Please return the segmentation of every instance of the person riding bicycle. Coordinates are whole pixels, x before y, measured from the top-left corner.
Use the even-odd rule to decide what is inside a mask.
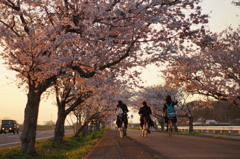
[[[117,112],[120,108],[120,112],[119,110],[120,113],[117,114],[117,118],[116,123],[119,129],[121,126],[121,119],[125,120],[124,121],[124,125],[125,129],[127,129],[128,123],[127,112],[129,112],[127,105],[125,104],[120,100],[119,99],[118,104],[116,107]],[[122,113],[121,111],[122,109]]]
[[[174,106],[177,105],[178,101],[172,101],[172,99],[170,95],[167,95],[166,100],[165,104],[164,102],[163,113],[165,118],[165,122],[167,129],[166,127],[166,131],[168,131],[168,124],[169,116],[167,111],[168,109],[168,107],[172,107],[174,115],[174,116],[170,118],[172,118],[172,122],[174,126],[176,131],[177,131],[176,122],[177,122],[177,118],[175,112]]]
[[[140,126],[142,130],[143,128],[144,122],[144,118],[147,118],[148,120],[148,124],[149,126],[153,126],[153,123],[150,116],[152,113],[151,108],[148,106],[146,101],[143,101],[142,106],[139,111],[138,113],[140,116]],[[150,130],[147,131],[150,133]]]

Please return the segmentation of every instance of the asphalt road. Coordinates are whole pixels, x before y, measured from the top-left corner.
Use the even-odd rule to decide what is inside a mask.
[[[20,140],[21,132],[18,134],[14,134],[10,133],[4,134],[0,134],[0,148],[6,147],[19,146],[20,144]],[[37,131],[36,138],[36,140],[39,140],[53,137],[54,135],[54,130],[50,130],[46,131]],[[71,130],[65,130],[65,134],[70,134],[74,132]]]
[[[165,133],[153,132],[146,138],[142,138],[140,130],[128,130],[127,137],[123,139],[119,138],[119,132],[112,130],[107,133],[93,149],[93,150],[88,153],[85,159],[149,159],[153,158],[162,159],[240,159],[240,140],[234,140],[220,139],[205,137],[201,137],[185,135],[179,135],[173,134],[172,138]]]

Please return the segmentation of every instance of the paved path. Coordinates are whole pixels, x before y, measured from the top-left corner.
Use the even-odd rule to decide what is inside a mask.
[[[87,155],[84,159],[152,159],[150,158],[157,159],[240,159],[240,140],[231,140],[201,137],[185,135],[178,135],[174,134],[171,138],[165,133],[153,132],[146,138],[142,138],[140,130],[128,130],[128,134],[126,138],[120,140],[118,131],[110,130],[104,136],[98,143]]]

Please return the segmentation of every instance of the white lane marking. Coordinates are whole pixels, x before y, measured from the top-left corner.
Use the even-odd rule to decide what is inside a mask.
[[[15,142],[3,144],[0,144],[0,147],[8,145],[19,144],[20,144],[20,140],[19,142]],[[54,136],[48,136],[46,137],[36,138],[36,140],[46,139]]]
[[[20,137],[20,135],[16,135],[18,136],[14,135],[12,136],[6,136],[9,138]]]
[[[35,139],[37,140],[45,139],[53,137],[53,135],[51,136],[44,137],[38,138]]]
[[[14,143],[1,144],[0,143],[0,147],[3,146],[15,144],[20,144],[20,142],[12,142]]]

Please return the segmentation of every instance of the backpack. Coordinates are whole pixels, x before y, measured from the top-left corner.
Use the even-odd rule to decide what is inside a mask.
[[[167,116],[170,117],[170,118],[175,116],[175,112],[172,105],[173,104],[172,102],[169,106],[166,102],[165,104],[167,107]]]
[[[123,110],[119,107],[116,111],[116,114],[117,116],[123,114]]]

